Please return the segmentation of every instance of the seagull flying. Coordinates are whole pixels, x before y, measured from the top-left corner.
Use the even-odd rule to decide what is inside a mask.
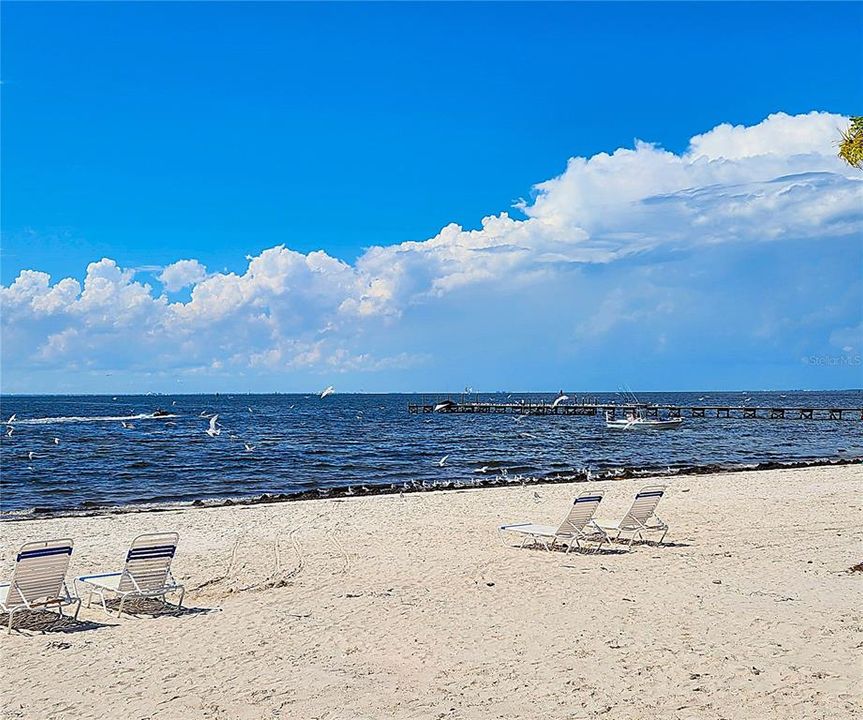
[[[488,466],[484,466],[482,467],[474,470],[475,473],[480,473],[484,474],[487,473],[490,468]]]
[[[320,393],[320,398],[322,399],[334,393],[335,391],[335,387],[331,385],[326,388]]]
[[[131,429],[135,427],[132,424],[125,421],[121,421],[121,424],[124,429]]]
[[[53,441],[55,445],[59,445],[60,443],[60,442],[59,438],[55,437],[53,440]]]
[[[7,423],[11,423],[10,424],[14,422],[17,416],[17,414],[12,414],[7,421]]]
[[[514,421],[517,423],[522,421],[526,416],[526,414],[520,414],[516,416],[515,417]]]
[[[561,395],[556,398],[552,404],[551,408],[556,408],[558,405],[564,401],[569,399],[567,395]]]
[[[247,443],[244,443],[245,450],[248,452],[252,452],[255,448],[256,447]]]
[[[215,437],[219,435],[221,431],[221,429],[217,427],[217,422],[219,415],[215,413],[210,419],[208,428],[205,432],[211,437]]]
[[[32,451],[29,451],[28,454],[28,460],[32,461],[34,459],[35,455],[36,454]]]
[[[14,429],[15,428],[9,427],[6,434],[7,437],[11,437],[13,435]]]
[[[438,466],[440,467],[444,467],[447,460],[449,456],[449,453],[442,458],[438,461]]]

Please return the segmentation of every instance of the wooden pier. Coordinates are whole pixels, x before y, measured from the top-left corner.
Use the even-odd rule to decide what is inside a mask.
[[[556,405],[549,402],[510,402],[456,401],[446,398],[433,402],[408,403],[408,412],[412,414],[438,413],[449,414],[488,414],[584,416],[608,415],[612,418],[624,417],[629,413],[643,413],[650,418],[668,417],[673,418],[718,418],[804,420],[863,420],[863,408],[833,407],[784,407],[713,405],[704,406],[688,405],[625,403],[621,404],[605,403],[560,403]]]

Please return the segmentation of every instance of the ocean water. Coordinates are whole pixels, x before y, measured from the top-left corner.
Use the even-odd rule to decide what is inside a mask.
[[[322,400],[314,395],[5,396],[0,400],[3,421],[15,413],[12,436],[7,435],[9,425],[0,425],[0,513],[47,510],[63,512],[132,504],[179,503],[220,498],[242,498],[345,487],[467,485],[493,477],[555,477],[590,470],[598,472],[622,468],[661,469],[698,465],[738,466],[766,462],[863,458],[863,421],[823,421],[686,418],[681,429],[663,432],[623,432],[606,429],[602,417],[528,416],[518,422],[509,415],[408,414],[407,404],[424,399],[418,395],[352,395],[336,393]],[[803,407],[863,407],[863,390],[836,392],[645,393],[638,396],[644,402]],[[206,433],[212,413],[218,413],[222,432],[214,438]],[[511,399],[552,401],[554,394],[514,394]],[[617,394],[593,394],[599,401],[623,401]],[[150,418],[157,407],[170,412],[172,417]],[[502,401],[507,395],[482,394],[479,398]]]

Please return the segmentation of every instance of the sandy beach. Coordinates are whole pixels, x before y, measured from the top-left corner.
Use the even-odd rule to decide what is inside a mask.
[[[589,487],[607,491],[597,518],[612,523],[626,510],[635,490],[651,479],[459,491],[13,522],[2,525],[2,577],[9,579],[16,550],[24,541],[69,536],[75,539],[70,575],[120,569],[129,541],[139,533],[174,529],[181,534],[174,575],[187,586],[187,612],[110,619],[96,606],[81,611],[80,622],[1,636],[3,718],[339,718],[821,718],[835,720],[861,716],[862,574],[847,571],[863,559],[862,467],[853,466],[673,477],[658,512],[671,527],[664,546],[639,545],[629,553],[571,554],[505,546],[495,530],[502,523],[524,520],[557,523],[574,494]]]

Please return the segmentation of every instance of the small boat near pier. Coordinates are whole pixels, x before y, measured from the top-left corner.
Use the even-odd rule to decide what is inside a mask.
[[[630,430],[670,430],[679,428],[683,422],[683,418],[678,417],[674,418],[649,418],[644,412],[631,412],[622,418],[614,418],[611,413],[607,412],[605,416],[606,427],[611,429]]]

